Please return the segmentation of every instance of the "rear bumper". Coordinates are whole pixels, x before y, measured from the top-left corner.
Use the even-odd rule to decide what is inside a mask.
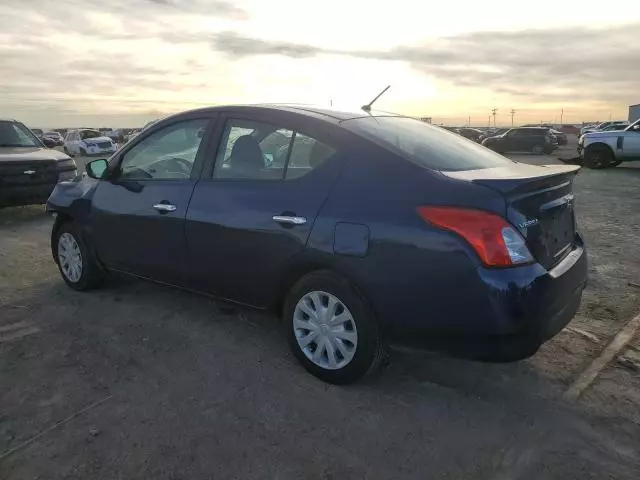
[[[2,185],[0,188],[0,207],[19,206],[41,204],[45,203],[55,187],[56,183],[49,183],[47,184],[10,186]]]
[[[431,349],[446,350],[455,355],[480,359],[493,359],[509,361],[528,357],[536,352],[540,345],[560,332],[572,319],[579,307],[583,290],[587,282],[587,253],[582,241],[579,236],[573,250],[554,268],[547,270],[538,264],[508,269],[496,269],[476,268],[476,279],[450,287],[458,292],[446,302],[433,304],[438,311],[427,313],[430,309],[416,307],[415,312],[424,311],[424,318],[407,317],[402,320],[386,324],[391,343]]]

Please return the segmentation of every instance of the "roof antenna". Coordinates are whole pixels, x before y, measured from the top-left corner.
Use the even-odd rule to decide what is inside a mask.
[[[385,88],[368,104],[362,106],[361,109],[366,112],[369,113],[374,102],[376,102],[390,87],[390,85]]]

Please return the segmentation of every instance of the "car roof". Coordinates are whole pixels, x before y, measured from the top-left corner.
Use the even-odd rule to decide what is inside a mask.
[[[20,123],[22,122],[18,122],[16,119],[10,118],[6,118],[0,117],[0,121],[9,122],[16,122]]]
[[[339,123],[343,121],[358,118],[363,118],[373,116],[393,116],[402,117],[404,116],[393,113],[373,110],[369,113],[362,110],[350,111],[319,107],[311,105],[289,104],[239,104],[237,105],[230,105],[206,107],[176,114],[199,112],[210,112],[236,110],[253,110],[258,111],[263,110],[282,111],[286,111],[320,119],[333,123]]]

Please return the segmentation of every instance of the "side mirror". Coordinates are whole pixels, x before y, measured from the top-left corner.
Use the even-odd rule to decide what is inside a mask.
[[[108,163],[106,159],[98,159],[90,162],[86,164],[86,171],[87,175],[91,178],[98,179],[102,178],[108,168]]]

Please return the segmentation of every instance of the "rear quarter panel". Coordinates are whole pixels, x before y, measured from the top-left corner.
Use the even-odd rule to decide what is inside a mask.
[[[471,207],[491,211],[504,215],[506,207],[503,197],[485,187],[446,178],[441,173],[427,170],[378,147],[363,145],[349,160],[317,219],[309,240],[309,250],[322,263],[328,263],[353,281],[371,305],[381,324],[387,331],[412,325],[446,331],[459,329],[455,322],[463,322],[468,332],[468,323],[473,324],[473,309],[487,308],[489,300],[477,272],[480,263],[472,249],[455,235],[428,226],[416,212],[416,207],[423,205],[446,205]],[[368,242],[365,251],[358,246],[352,254],[336,251],[336,229],[343,222],[364,226],[354,238],[362,238],[366,227]]]

